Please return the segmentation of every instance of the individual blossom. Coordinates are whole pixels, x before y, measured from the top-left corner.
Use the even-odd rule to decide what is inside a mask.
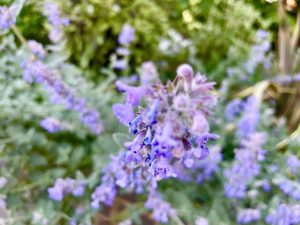
[[[119,35],[118,40],[119,44],[126,46],[130,46],[128,45],[133,41],[135,33],[135,29],[131,26],[128,24],[124,24],[126,25],[123,25],[121,33]]]
[[[295,174],[299,171],[300,167],[300,162],[299,158],[295,155],[289,155],[287,159],[287,165],[290,171]]]
[[[77,181],[71,178],[67,178],[63,179],[62,178],[58,178],[55,182],[54,186],[48,189],[49,198],[55,201],[62,201],[65,196],[65,195],[70,194],[77,197],[78,196],[82,196],[84,193],[84,186],[82,182],[81,181]]]
[[[34,40],[29,40],[27,43],[27,44],[31,51],[36,57],[41,58],[41,59],[45,57],[46,53],[46,52],[42,45]]]
[[[16,23],[16,16],[17,6],[14,4],[13,3],[10,7],[4,6],[0,6],[0,29],[5,30],[9,29],[10,27]]]
[[[237,217],[237,223],[242,224],[246,224],[258,221],[261,217],[261,213],[259,209],[254,209],[249,208],[245,209],[239,210]]]
[[[63,123],[57,119],[53,117],[48,117],[40,121],[40,126],[46,130],[50,133],[54,133],[59,132],[66,129],[67,128],[66,124]]]
[[[156,67],[154,63],[150,61],[146,61],[148,62],[144,62],[141,66],[141,82],[145,84],[157,81],[158,77],[158,72]]]
[[[48,2],[44,4],[44,15],[46,16],[51,27],[49,38],[52,42],[56,43],[60,41],[63,37],[63,28],[64,26],[68,26],[70,23],[69,19],[61,16],[61,12],[57,4],[52,2]]]
[[[232,121],[238,116],[242,113],[243,109],[243,102],[239,99],[235,99],[231,101],[227,104],[227,105],[224,112],[226,120],[228,121]]]
[[[207,219],[203,217],[198,217],[195,222],[195,225],[209,225],[209,223]]]
[[[289,204],[291,205],[284,204],[280,204],[277,209],[273,210],[265,219],[268,224],[273,225],[296,225],[300,223],[300,205],[298,204]]]
[[[252,182],[255,177],[259,175],[261,166],[260,165],[260,161],[263,161],[265,156],[265,150],[261,148],[265,141],[265,135],[261,133],[252,133],[248,138],[243,140],[240,148],[235,150],[235,158],[232,166],[224,171],[224,175],[226,179],[226,182],[224,187],[226,196],[232,198],[241,198],[245,197],[247,186]]]
[[[162,223],[166,223],[169,222],[169,219],[177,215],[176,211],[174,210],[168,202],[163,201],[159,193],[155,192],[151,192],[148,196],[147,203],[146,201],[145,206],[148,210],[149,209],[153,210],[152,215],[153,219],[157,221]]]
[[[127,219],[119,223],[117,224],[119,225],[132,225],[133,224],[132,220],[128,219]]]

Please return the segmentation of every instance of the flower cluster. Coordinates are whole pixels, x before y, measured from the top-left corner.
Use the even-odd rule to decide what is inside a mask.
[[[250,96],[247,100],[243,105],[242,107],[243,109],[243,113],[240,119],[237,124],[237,136],[240,138],[245,138],[254,132],[255,132],[260,120],[259,103],[258,99],[254,96]]]
[[[59,132],[63,130],[67,129],[67,125],[64,123],[63,123],[57,119],[53,117],[48,117],[40,121],[40,126],[46,130],[50,133],[54,133]]]
[[[210,149],[210,153],[205,160],[196,160],[193,156],[194,152],[187,152],[183,158],[182,162],[179,163],[174,166],[174,169],[177,175],[177,178],[183,181],[195,181],[199,184],[203,183],[204,181],[212,179],[213,175],[220,169],[219,166],[222,160],[221,147],[219,146],[214,146]]]
[[[289,204],[291,205],[284,204],[280,204],[277,209],[271,212],[266,218],[266,222],[271,225],[295,225],[300,223],[300,205],[298,204]]]
[[[16,23],[16,15],[17,6],[14,4],[13,3],[10,7],[4,6],[0,6],[0,29],[5,30],[9,29],[10,27]]]
[[[257,221],[261,218],[261,213],[259,209],[243,209],[239,211],[237,217],[237,222],[240,224],[246,224]]]
[[[112,156],[109,164],[103,171],[104,174],[101,180],[101,183],[96,189],[92,195],[92,201],[91,206],[96,209],[100,207],[100,203],[108,206],[112,205],[117,193],[118,188],[123,188],[130,192],[134,192],[140,194],[144,192],[149,187],[155,189],[157,185],[155,180],[148,176],[148,172],[142,168],[135,168],[131,166],[126,163],[126,156],[125,152],[121,151],[117,156]]]
[[[52,2],[49,2],[44,4],[44,15],[46,16],[51,27],[49,35],[49,39],[54,43],[57,43],[62,40],[63,36],[63,28],[64,26],[68,26],[70,23],[69,19],[61,16],[61,13],[59,8],[58,5]]]
[[[128,149],[126,160],[143,167],[147,167],[154,177],[158,180],[177,176],[172,166],[174,162],[182,161],[187,151],[193,152],[193,157],[199,160],[206,158],[209,151],[206,145],[209,140],[215,140],[217,135],[209,133],[209,126],[206,118],[210,115],[211,108],[216,104],[216,99],[211,93],[214,83],[212,82],[206,82],[205,76],[198,74],[194,77],[192,68],[188,65],[183,65],[178,68],[175,83],[168,82],[165,86],[158,82],[151,84],[147,84],[136,87],[127,85],[119,81],[116,83],[118,90],[126,93],[126,101],[124,105],[119,104],[113,108],[116,117],[124,124],[128,124],[130,132],[136,136],[134,140],[124,144]],[[147,108],[139,106],[142,99],[146,100]],[[138,107],[135,118],[131,118],[133,114],[132,107]]]
[[[67,178],[63,179],[62,178],[58,178],[55,182],[54,186],[48,189],[49,198],[55,201],[62,201],[65,195],[70,194],[70,193],[74,196],[82,196],[84,193],[84,186],[82,182],[78,181],[75,180],[71,178]]]
[[[148,209],[153,210],[152,216],[156,221],[164,223],[166,223],[170,220],[167,218],[171,218],[177,215],[176,211],[172,208],[168,202],[163,201],[159,193],[154,191],[154,193],[152,190],[148,196],[148,198],[145,204],[145,207]]]
[[[43,84],[46,90],[50,92],[51,96],[51,100],[54,104],[58,104],[63,105],[66,109],[75,111],[79,113],[80,117],[82,123],[90,129],[93,133],[98,134],[103,130],[103,126],[99,113],[95,110],[88,107],[85,99],[76,95],[72,89],[65,84],[59,76],[56,70],[46,65],[42,60],[45,56],[45,51],[41,44],[31,40],[32,41],[28,41],[28,46],[32,54],[28,59],[24,61],[22,65],[23,69],[23,79],[30,83],[34,82]]]
[[[117,69],[118,70],[123,70],[127,68],[128,64],[128,57],[131,53],[129,49],[130,42],[131,43],[134,39],[135,33],[135,29],[131,26],[128,24],[124,24],[121,32],[119,35],[118,39],[118,43],[121,45],[116,49],[116,55],[113,55],[113,68]]]
[[[225,170],[224,175],[227,180],[225,184],[225,193],[227,197],[234,198],[244,198],[247,190],[247,187],[259,173],[261,167],[259,163],[260,161],[264,160],[265,150],[262,149],[262,146],[265,142],[265,135],[261,133],[253,133],[241,142],[241,148],[235,150],[235,159],[231,167]]]
[[[259,30],[256,32],[255,41],[255,45],[253,45],[251,49],[249,58],[244,65],[247,72],[251,75],[259,65],[263,65],[265,69],[269,69],[271,66],[271,59],[272,59],[271,55],[267,53],[270,51],[271,47],[270,41],[268,40],[268,36],[269,36],[268,32],[263,30]]]

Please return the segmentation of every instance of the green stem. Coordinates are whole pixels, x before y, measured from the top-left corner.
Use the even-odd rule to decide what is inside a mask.
[[[23,45],[27,45],[27,42],[25,38],[19,30],[15,25],[12,25],[11,29],[15,35]]]

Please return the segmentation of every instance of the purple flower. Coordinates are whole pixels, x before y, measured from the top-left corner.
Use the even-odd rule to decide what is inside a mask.
[[[256,34],[256,43],[252,46],[249,57],[244,66],[248,74],[252,75],[256,69],[259,65],[263,65],[265,69],[269,69],[271,66],[271,59],[272,59],[271,55],[267,53],[269,52],[271,47],[270,43],[268,39],[268,32],[267,32],[263,30],[258,30]]]
[[[39,58],[44,58],[46,54],[46,52],[42,45],[34,40],[30,40],[27,42],[28,46],[33,54]]]
[[[290,155],[289,157],[288,155],[287,164],[287,165],[290,171],[295,174],[299,171],[300,167],[300,161],[298,157],[294,155]]]
[[[149,209],[153,210],[152,216],[154,220],[155,220],[162,223],[166,223],[170,220],[168,219],[176,216],[177,213],[176,212],[170,205],[170,204],[162,200],[161,196],[157,192],[153,192],[149,194],[147,202],[145,203],[145,207]]]
[[[119,44],[127,46],[133,41],[135,33],[135,31],[133,27],[127,24],[123,25],[121,33],[119,35],[118,40]]]
[[[51,31],[49,35],[49,39],[53,42],[55,43],[59,42],[62,38],[63,36],[63,32],[62,30],[64,26],[68,26],[70,23],[69,19],[67,18],[62,17],[61,14],[60,10],[57,4],[48,2],[44,4],[44,14],[47,18],[51,26]]]
[[[244,104],[243,108],[244,108],[242,116],[238,122],[237,127],[237,136],[240,138],[244,138],[246,137],[255,131],[259,123],[260,119],[259,107],[259,103],[258,99],[254,96],[250,96]]]
[[[35,82],[43,84],[45,88],[51,95],[51,99],[52,103],[57,104],[63,105],[66,109],[75,111],[79,113],[80,117],[82,123],[90,129],[93,133],[98,134],[103,131],[103,125],[99,113],[95,110],[88,107],[84,98],[82,98],[76,95],[73,90],[64,83],[59,76],[57,70],[50,68],[39,59],[34,58],[26,61],[22,63],[23,71],[23,79],[30,83]],[[33,54],[40,57],[44,56],[45,52],[43,50],[42,45],[34,41],[30,41],[29,46],[31,49]]]
[[[298,201],[300,201],[300,186],[299,182],[290,180],[285,178],[282,178],[278,185],[281,191],[285,194]]]
[[[225,170],[224,175],[227,180],[224,187],[226,196],[230,198],[241,198],[245,197],[247,187],[260,172],[261,165],[258,163],[264,159],[265,150],[262,149],[262,145],[264,144],[265,140],[265,136],[261,133],[252,133],[246,140],[242,140],[241,147],[235,151],[235,159],[231,167]]]
[[[277,209],[271,212],[265,219],[268,224],[275,225],[296,225],[300,223],[300,205],[298,204],[292,205],[283,204],[279,205]]]
[[[259,209],[243,209],[239,211],[237,217],[237,222],[240,224],[246,224],[258,221],[261,217],[261,214]]]
[[[42,127],[50,133],[54,133],[59,132],[66,129],[67,128],[66,124],[65,124],[61,122],[57,119],[52,117],[49,117],[44,119],[40,122],[40,126]]]
[[[209,223],[207,219],[203,217],[198,217],[195,222],[195,225],[209,225]]]
[[[241,113],[243,109],[243,105],[240,99],[235,99],[231,101],[227,104],[227,105],[224,112],[226,120],[228,121],[232,121]]]
[[[156,67],[154,63],[150,61],[146,61],[148,62],[144,62],[141,66],[141,82],[144,84],[148,84],[157,81],[159,75]]]
[[[127,68],[128,67],[128,63],[127,60],[123,59],[116,59],[113,63],[113,68],[117,69],[118,70],[123,70]]]
[[[16,16],[17,6],[14,4],[13,3],[10,7],[4,6],[0,6],[0,29],[4,30],[8,29],[13,25],[16,23]]]
[[[131,121],[133,120],[134,114],[132,106],[129,104],[124,104],[116,103],[118,104],[114,104],[112,108],[114,114],[117,118],[123,125],[128,126]]]
[[[63,178],[58,178],[55,182],[54,186],[48,189],[49,198],[55,201],[62,201],[65,195],[72,193],[74,196],[79,197],[77,196],[82,196],[84,192],[84,188],[82,182],[69,178],[61,179]]]

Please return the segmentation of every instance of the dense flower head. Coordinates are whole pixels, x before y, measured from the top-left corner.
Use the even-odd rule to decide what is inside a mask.
[[[103,130],[103,125],[99,113],[95,109],[91,109],[87,104],[85,99],[76,95],[76,93],[61,79],[56,70],[47,66],[39,57],[44,56],[45,52],[43,50],[42,45],[34,41],[30,41],[29,44],[30,49],[33,55],[23,62],[22,66],[23,68],[23,79],[30,83],[34,82],[43,84],[45,88],[51,95],[51,102],[54,104],[58,104],[63,105],[66,109],[75,111],[79,113],[81,122],[87,127],[95,134],[100,134]],[[49,123],[44,124],[49,126]]]
[[[271,211],[271,212],[266,218],[266,222],[271,225],[295,225],[300,223],[300,205],[298,204],[280,204],[276,210]]]
[[[247,208],[248,209],[243,209],[238,212],[237,218],[237,222],[240,224],[246,224],[251,223],[257,221],[261,218],[261,213],[259,209],[255,209]]]
[[[135,117],[128,124],[130,133],[135,134],[135,140],[124,144],[128,148],[127,157],[127,161],[143,166],[147,166],[154,176],[158,180],[177,176],[172,165],[174,161],[181,161],[187,151],[194,151],[193,155],[200,160],[206,158],[209,152],[207,145],[208,141],[217,139],[217,135],[209,133],[209,127],[207,119],[211,113],[212,108],[216,102],[216,98],[211,93],[214,83],[212,82],[206,82],[206,77],[199,74],[194,75],[191,66],[184,64],[177,69],[177,76],[175,82],[168,82],[166,86],[157,80],[154,84],[147,83],[137,87],[130,86],[119,81],[116,82],[117,89],[126,93],[126,103],[122,106],[119,104],[113,107],[116,117],[124,124],[132,115],[132,109],[128,107],[127,114],[124,115],[125,110],[115,110],[118,108],[125,108],[126,105],[138,106]],[[146,100],[146,107],[140,106],[141,100]]]
[[[119,35],[118,40],[119,44],[126,46],[127,46],[133,41],[135,33],[135,29],[131,26],[128,24],[124,24],[126,25],[123,25],[121,33]]]
[[[48,117],[40,121],[40,126],[46,130],[50,133],[55,133],[66,129],[67,128],[66,124],[63,123],[57,119],[53,117]]]
[[[265,152],[262,148],[262,146],[265,142],[265,135],[261,133],[253,133],[246,139],[241,142],[241,147],[235,150],[235,159],[231,167],[224,171],[224,175],[227,180],[225,184],[225,193],[227,197],[234,198],[244,198],[247,190],[247,187],[260,172],[261,167],[259,162],[264,160]]]
[[[58,178],[55,182],[54,186],[48,189],[49,198],[55,201],[62,201],[66,194],[71,194],[74,196],[82,196],[84,193],[84,186],[82,182],[81,181],[77,181],[71,178],[67,178],[63,179],[62,178]]]
[[[0,29],[5,30],[9,29],[10,27],[16,23],[16,15],[17,6],[14,4],[13,3],[10,7],[4,6],[0,6]]]

